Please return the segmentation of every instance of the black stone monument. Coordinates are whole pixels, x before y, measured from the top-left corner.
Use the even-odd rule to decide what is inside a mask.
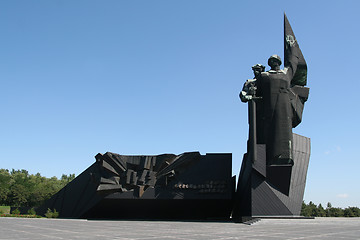
[[[240,94],[241,101],[249,103],[249,137],[247,151],[243,158],[237,189],[235,191],[235,176],[232,178],[232,154],[202,154],[195,152],[189,152],[178,155],[166,154],[151,156],[127,156],[109,152],[95,156],[96,161],[87,169],[35,211],[43,216],[48,209],[56,209],[62,218],[128,219],[170,219],[207,220],[232,220],[243,222],[255,217],[284,216],[299,216],[301,208],[310,154],[310,139],[293,133],[292,129],[301,122],[304,104],[307,100],[309,91],[305,86],[307,82],[307,65],[285,14],[284,25],[284,69],[279,69],[282,62],[278,55],[270,56],[268,63],[272,69],[265,72],[265,67],[260,64],[253,66],[254,78],[247,80]]]
[[[108,153],[95,155],[97,161],[61,190],[36,211],[40,214],[44,214],[48,208],[57,210],[62,218],[128,219],[181,219],[204,220],[228,220],[232,210],[232,203],[235,190],[235,177],[232,177],[232,154],[211,154],[201,155],[197,152],[184,153],[180,155],[166,154],[151,156],[128,156],[107,152]]]
[[[280,69],[281,59],[278,55],[273,55],[269,58],[268,63],[271,69],[265,73],[265,67],[260,64],[253,66],[255,77],[246,81],[240,95],[240,99],[244,102],[248,102],[249,110],[249,136],[247,152],[244,156],[240,172],[235,200],[233,218],[243,222],[246,218],[272,216],[299,216],[302,203],[310,154],[310,139],[293,133],[292,129],[301,122],[304,105],[308,98],[309,88],[304,87],[307,82],[307,65],[285,14],[284,16],[284,69]]]

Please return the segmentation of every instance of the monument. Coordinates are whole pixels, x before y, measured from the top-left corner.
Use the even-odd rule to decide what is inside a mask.
[[[232,177],[232,154],[210,154],[202,155],[198,152],[189,152],[178,155],[170,154],[165,154],[153,156],[128,156],[107,152],[108,153],[95,155],[96,161],[92,165],[56,194],[36,211],[40,214],[44,214],[48,208],[55,209],[59,212],[59,217],[66,218],[118,219],[163,219],[224,220],[229,219],[232,209],[232,203],[235,190],[235,177]]]
[[[248,102],[249,120],[249,136],[247,152],[244,156],[240,173],[234,207],[233,218],[238,219],[252,217],[279,216],[299,216],[305,187],[306,176],[310,154],[310,139],[293,133],[292,128],[298,126],[302,119],[303,108],[309,94],[309,88],[304,87],[307,83],[307,66],[286,15],[284,15],[284,69],[280,69],[282,62],[278,55],[272,55],[268,60],[268,65],[272,68],[268,71],[264,71],[265,67],[260,64],[253,65],[254,78],[246,81],[240,95],[241,101]]]
[[[254,78],[246,81],[240,94],[241,101],[248,103],[249,119],[249,139],[247,145],[247,151],[244,155],[237,186],[235,191],[235,176],[232,176],[232,153],[217,153],[202,155],[197,152],[189,152],[178,155],[168,154],[149,156],[127,156],[109,152],[95,155],[96,161],[92,165],[56,194],[37,210],[37,214],[45,214],[47,209],[56,209],[62,218],[163,219],[230,220],[243,222],[255,217],[284,216],[299,216],[302,203],[310,154],[310,139],[293,133],[292,129],[301,122],[304,105],[308,98],[309,88],[305,87],[307,83],[307,65],[285,14],[284,17],[284,69],[280,68],[282,61],[278,55],[273,55],[268,59],[269,71],[265,71],[265,66],[259,64],[253,65]]]

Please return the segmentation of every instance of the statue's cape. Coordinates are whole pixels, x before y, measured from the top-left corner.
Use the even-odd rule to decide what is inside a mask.
[[[295,64],[296,70],[296,71],[293,78],[291,82],[291,85],[296,85],[305,86],[307,83],[307,65],[294,34],[286,15],[284,13],[284,66],[285,68],[290,66],[291,65]]]

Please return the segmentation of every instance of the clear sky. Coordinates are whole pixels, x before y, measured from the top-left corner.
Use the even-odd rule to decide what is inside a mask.
[[[303,122],[293,132],[312,138],[312,149],[304,201],[325,204],[329,202],[338,207],[360,206],[359,107],[360,80],[356,76],[346,77],[358,68],[360,51],[359,45],[360,1],[268,1],[198,0],[194,1],[84,0],[10,0],[0,0],[0,98],[1,120],[0,168],[25,169],[34,174],[38,172],[47,177],[73,173],[78,175],[95,161],[94,155],[108,151],[122,154],[147,155],[198,151],[202,154],[217,152],[233,153],[233,174],[238,174],[247,139],[247,106],[239,101],[238,94],[245,80],[253,76],[251,66],[257,63],[266,64],[269,56],[276,53],[283,57],[283,13],[286,12],[308,65],[308,84],[310,96],[304,110]]]

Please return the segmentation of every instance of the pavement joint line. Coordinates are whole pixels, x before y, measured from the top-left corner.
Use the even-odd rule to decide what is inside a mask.
[[[339,232],[328,233],[320,234],[312,235],[312,237],[322,237],[334,235],[336,235],[352,232],[360,232],[360,228],[359,230],[354,230]],[[289,240],[298,239],[303,239],[306,237],[300,237],[296,238],[289,238]],[[360,239],[360,235],[359,233],[359,237]]]
[[[26,231],[19,230],[9,229],[8,230],[15,232],[22,232],[28,234],[39,235],[49,238],[65,239],[66,238],[51,236],[53,235],[47,235],[38,233],[34,233]]]
[[[166,239],[184,239],[188,240],[190,238],[181,238],[174,236],[161,236],[161,238]],[[153,236],[155,237],[148,237],[140,238],[136,238],[136,240],[140,240],[155,239],[159,239],[159,237],[157,236]]]
[[[75,234],[80,234],[81,232],[70,231],[68,230],[63,230],[51,228],[45,227],[40,227],[29,225],[20,225],[22,226],[26,226],[30,228],[40,229],[43,230],[47,230],[61,232],[73,233],[73,234],[77,233]]]

